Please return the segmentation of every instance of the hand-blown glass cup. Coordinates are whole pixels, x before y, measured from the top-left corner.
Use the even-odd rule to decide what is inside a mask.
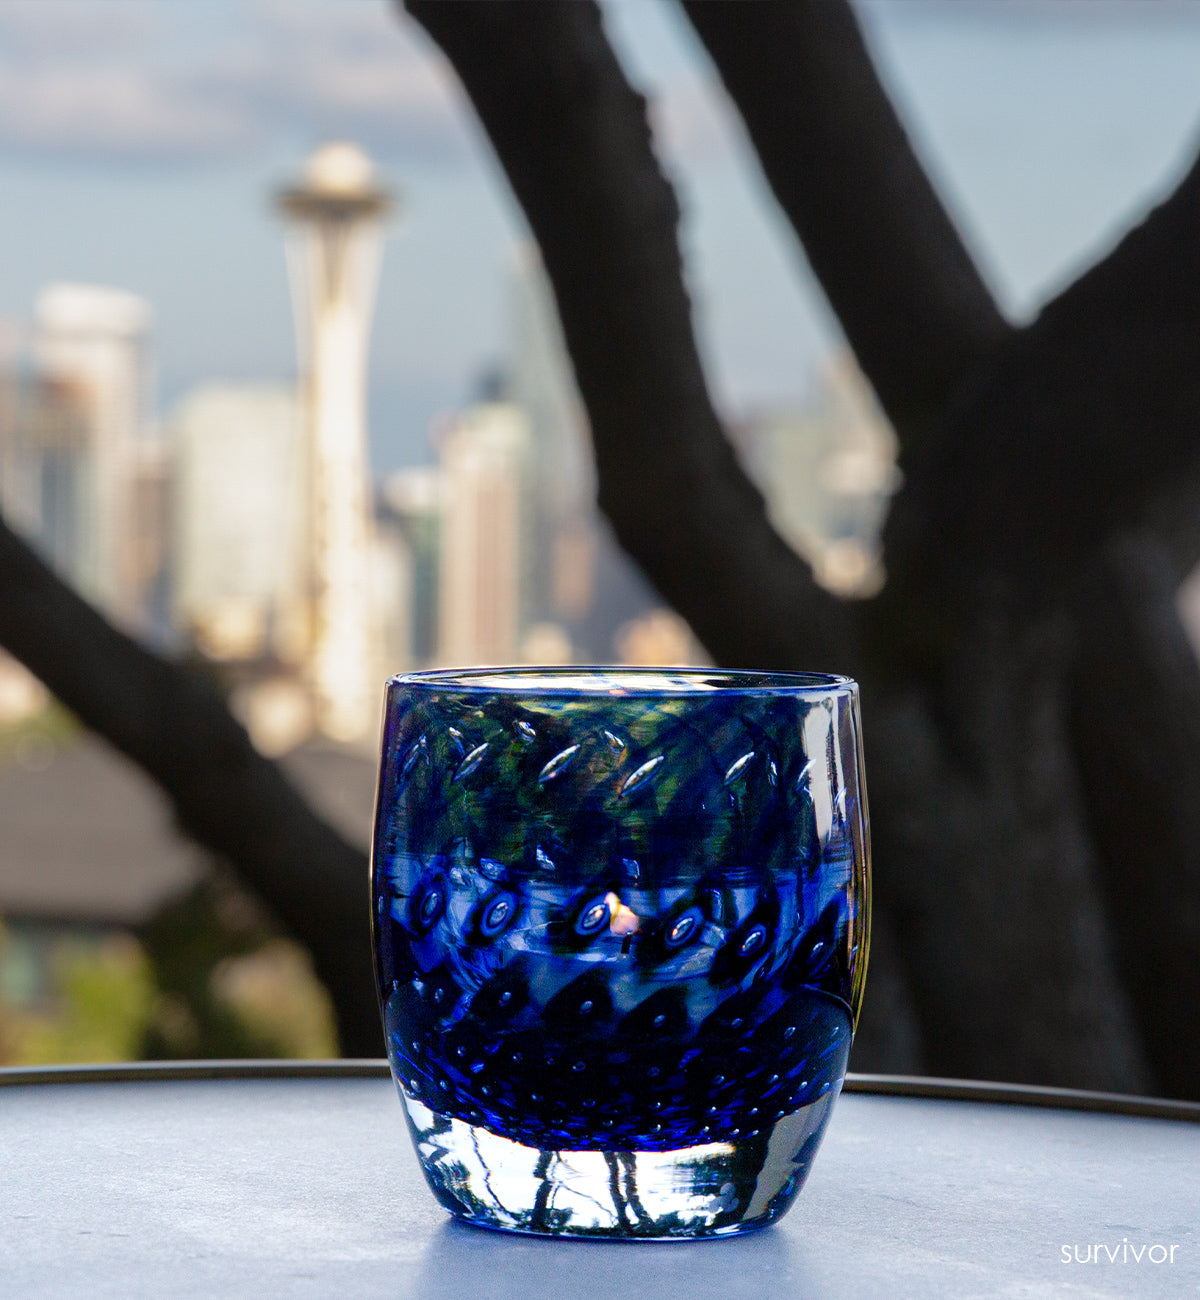
[[[388,1053],[425,1176],[438,1200],[457,1217],[482,1226],[562,1236],[646,1238],[717,1236],[763,1226],[784,1214],[808,1173],[844,1076],[864,980],[869,922],[869,856],[856,685],[827,675],[585,668],[451,671],[410,674],[389,681],[373,858],[374,949]]]

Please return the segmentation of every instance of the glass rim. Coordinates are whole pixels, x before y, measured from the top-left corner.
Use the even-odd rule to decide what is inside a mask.
[[[714,695],[785,696],[826,699],[830,694],[857,694],[859,684],[851,677],[834,673],[728,669],[698,666],[557,665],[532,665],[445,667],[394,674],[386,680],[388,696],[401,689],[448,690],[468,695],[498,693],[541,697],[588,696],[599,698],[702,698]]]

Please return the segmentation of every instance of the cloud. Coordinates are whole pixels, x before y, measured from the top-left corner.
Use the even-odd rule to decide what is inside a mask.
[[[248,122],[229,106],[155,84],[154,80],[116,66],[74,69],[56,68],[14,73],[6,70],[0,80],[0,143],[50,154],[119,156],[125,158],[166,157],[223,152],[248,140]]]
[[[440,57],[385,0],[301,0],[229,3],[225,0],[192,0],[186,5],[165,5],[155,0],[12,0],[0,7],[0,151],[110,163],[185,162],[238,155],[283,138],[303,141],[348,134],[383,156],[409,155],[414,161],[452,163],[465,157],[470,136],[457,87]]]
[[[381,160],[413,166],[457,166],[477,149],[478,127],[450,67],[417,25],[388,0],[198,0],[169,4],[159,0],[6,0],[0,4],[0,159],[6,154],[100,165],[174,165],[232,158],[286,143],[300,150],[325,137],[353,137]],[[652,122],[665,157],[709,162],[736,147],[722,91],[711,69],[668,48],[689,42],[686,26],[656,6],[649,13],[625,0],[608,1],[609,27],[633,76],[652,96]],[[666,69],[643,77],[634,29],[668,52]]]
[[[470,117],[452,72],[412,21],[385,3],[354,4],[331,11],[325,4],[291,4],[265,6],[264,21],[270,30],[270,56],[262,60],[252,92],[262,111],[281,124],[303,125],[310,134],[349,133],[382,154],[401,152],[430,160],[461,160],[469,151]]]
[[[116,49],[143,38],[147,29],[153,22],[153,12],[145,3],[99,4],[93,0],[67,4],[60,0],[6,0],[0,11],[0,44],[7,55],[18,55],[24,58],[43,58],[49,55],[92,53],[105,48]]]

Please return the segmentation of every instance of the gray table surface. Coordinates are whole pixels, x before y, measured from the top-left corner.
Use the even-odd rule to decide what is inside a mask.
[[[40,1083],[8,1078],[0,1089],[0,1296],[355,1296],[487,1298],[715,1297],[1158,1296],[1200,1293],[1200,1124],[1180,1120],[935,1098],[850,1094],[841,1097],[809,1182],[785,1220],[769,1230],[729,1240],[664,1244],[552,1241],[485,1232],[453,1224],[425,1189],[389,1079],[329,1077],[200,1078]],[[1151,1246],[1169,1250],[1168,1262],[1151,1263]]]

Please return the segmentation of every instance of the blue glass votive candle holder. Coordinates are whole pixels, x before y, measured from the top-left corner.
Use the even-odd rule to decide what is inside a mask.
[[[869,845],[856,684],[845,677],[694,669],[522,668],[413,673],[389,680],[373,853],[373,920],[376,967],[388,1054],[423,1170],[434,1195],[453,1215],[480,1226],[558,1236],[676,1239],[726,1235],[769,1224],[785,1212],[806,1178],[841,1086],[863,989],[869,930]]]

